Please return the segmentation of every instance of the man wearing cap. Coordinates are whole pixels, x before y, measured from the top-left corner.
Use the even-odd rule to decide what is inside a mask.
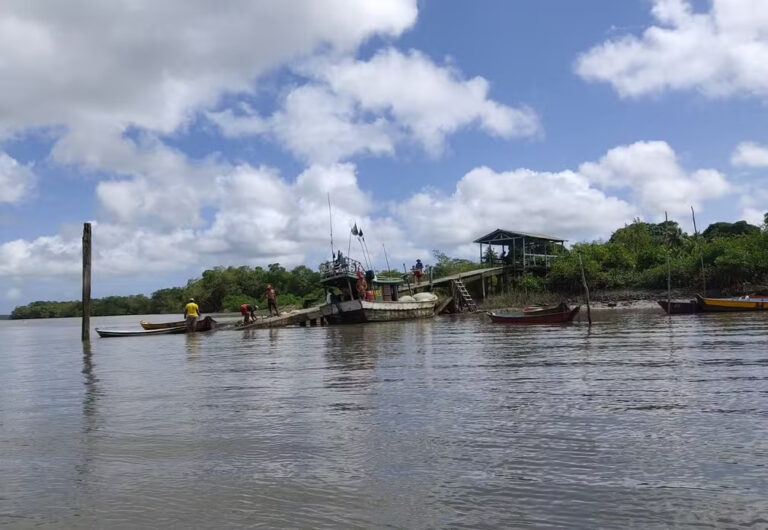
[[[199,315],[199,307],[195,302],[194,298],[190,298],[185,306],[184,312],[184,316],[186,320],[186,326],[188,332],[192,332],[196,331],[196,323],[198,319]]]

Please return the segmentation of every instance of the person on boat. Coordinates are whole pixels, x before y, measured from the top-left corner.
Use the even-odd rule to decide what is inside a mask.
[[[359,300],[366,300],[367,283],[363,275],[362,271],[358,268],[357,275],[357,280],[356,287]]]
[[[186,321],[187,332],[192,332],[196,331],[196,324],[199,317],[199,307],[195,302],[194,298],[190,298],[185,306],[184,311],[184,317]]]
[[[279,316],[279,311],[276,302],[276,294],[275,290],[271,284],[267,284],[266,295],[268,305],[269,315],[272,316],[273,307],[275,312],[275,316]]]
[[[243,324],[246,325],[252,320],[256,321],[255,320],[255,312],[256,308],[250,304],[242,304],[240,307],[240,312],[243,317]]]
[[[415,264],[413,268],[413,272],[416,284],[419,284],[422,276],[423,274],[423,265],[420,259],[417,259]]]

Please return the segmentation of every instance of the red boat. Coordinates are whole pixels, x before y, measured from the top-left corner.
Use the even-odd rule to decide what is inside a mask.
[[[550,308],[520,313],[488,313],[491,320],[496,323],[519,324],[554,324],[571,322],[579,312],[580,306],[571,309],[565,303],[561,303],[560,305]]]

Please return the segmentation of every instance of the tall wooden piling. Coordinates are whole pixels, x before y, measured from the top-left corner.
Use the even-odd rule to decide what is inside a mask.
[[[590,303],[590,299],[588,286],[586,280],[581,253],[578,251],[578,255],[580,267],[582,282],[585,293],[587,309],[587,313],[589,326],[592,324]]]
[[[92,232],[90,223],[84,223],[84,227],[82,241],[82,255],[83,259],[82,280],[82,326],[81,337],[82,341],[90,341],[90,335],[91,294],[91,236]]]
[[[671,315],[671,273],[670,250],[670,240],[669,233],[668,216],[665,210],[665,230],[667,242],[666,257],[668,273],[667,284],[667,301],[668,315]]]

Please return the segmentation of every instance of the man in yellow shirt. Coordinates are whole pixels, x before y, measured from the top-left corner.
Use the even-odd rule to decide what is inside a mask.
[[[185,306],[184,312],[184,316],[186,320],[187,331],[192,332],[196,331],[196,323],[198,319],[199,315],[199,308],[194,299],[190,298]]]

